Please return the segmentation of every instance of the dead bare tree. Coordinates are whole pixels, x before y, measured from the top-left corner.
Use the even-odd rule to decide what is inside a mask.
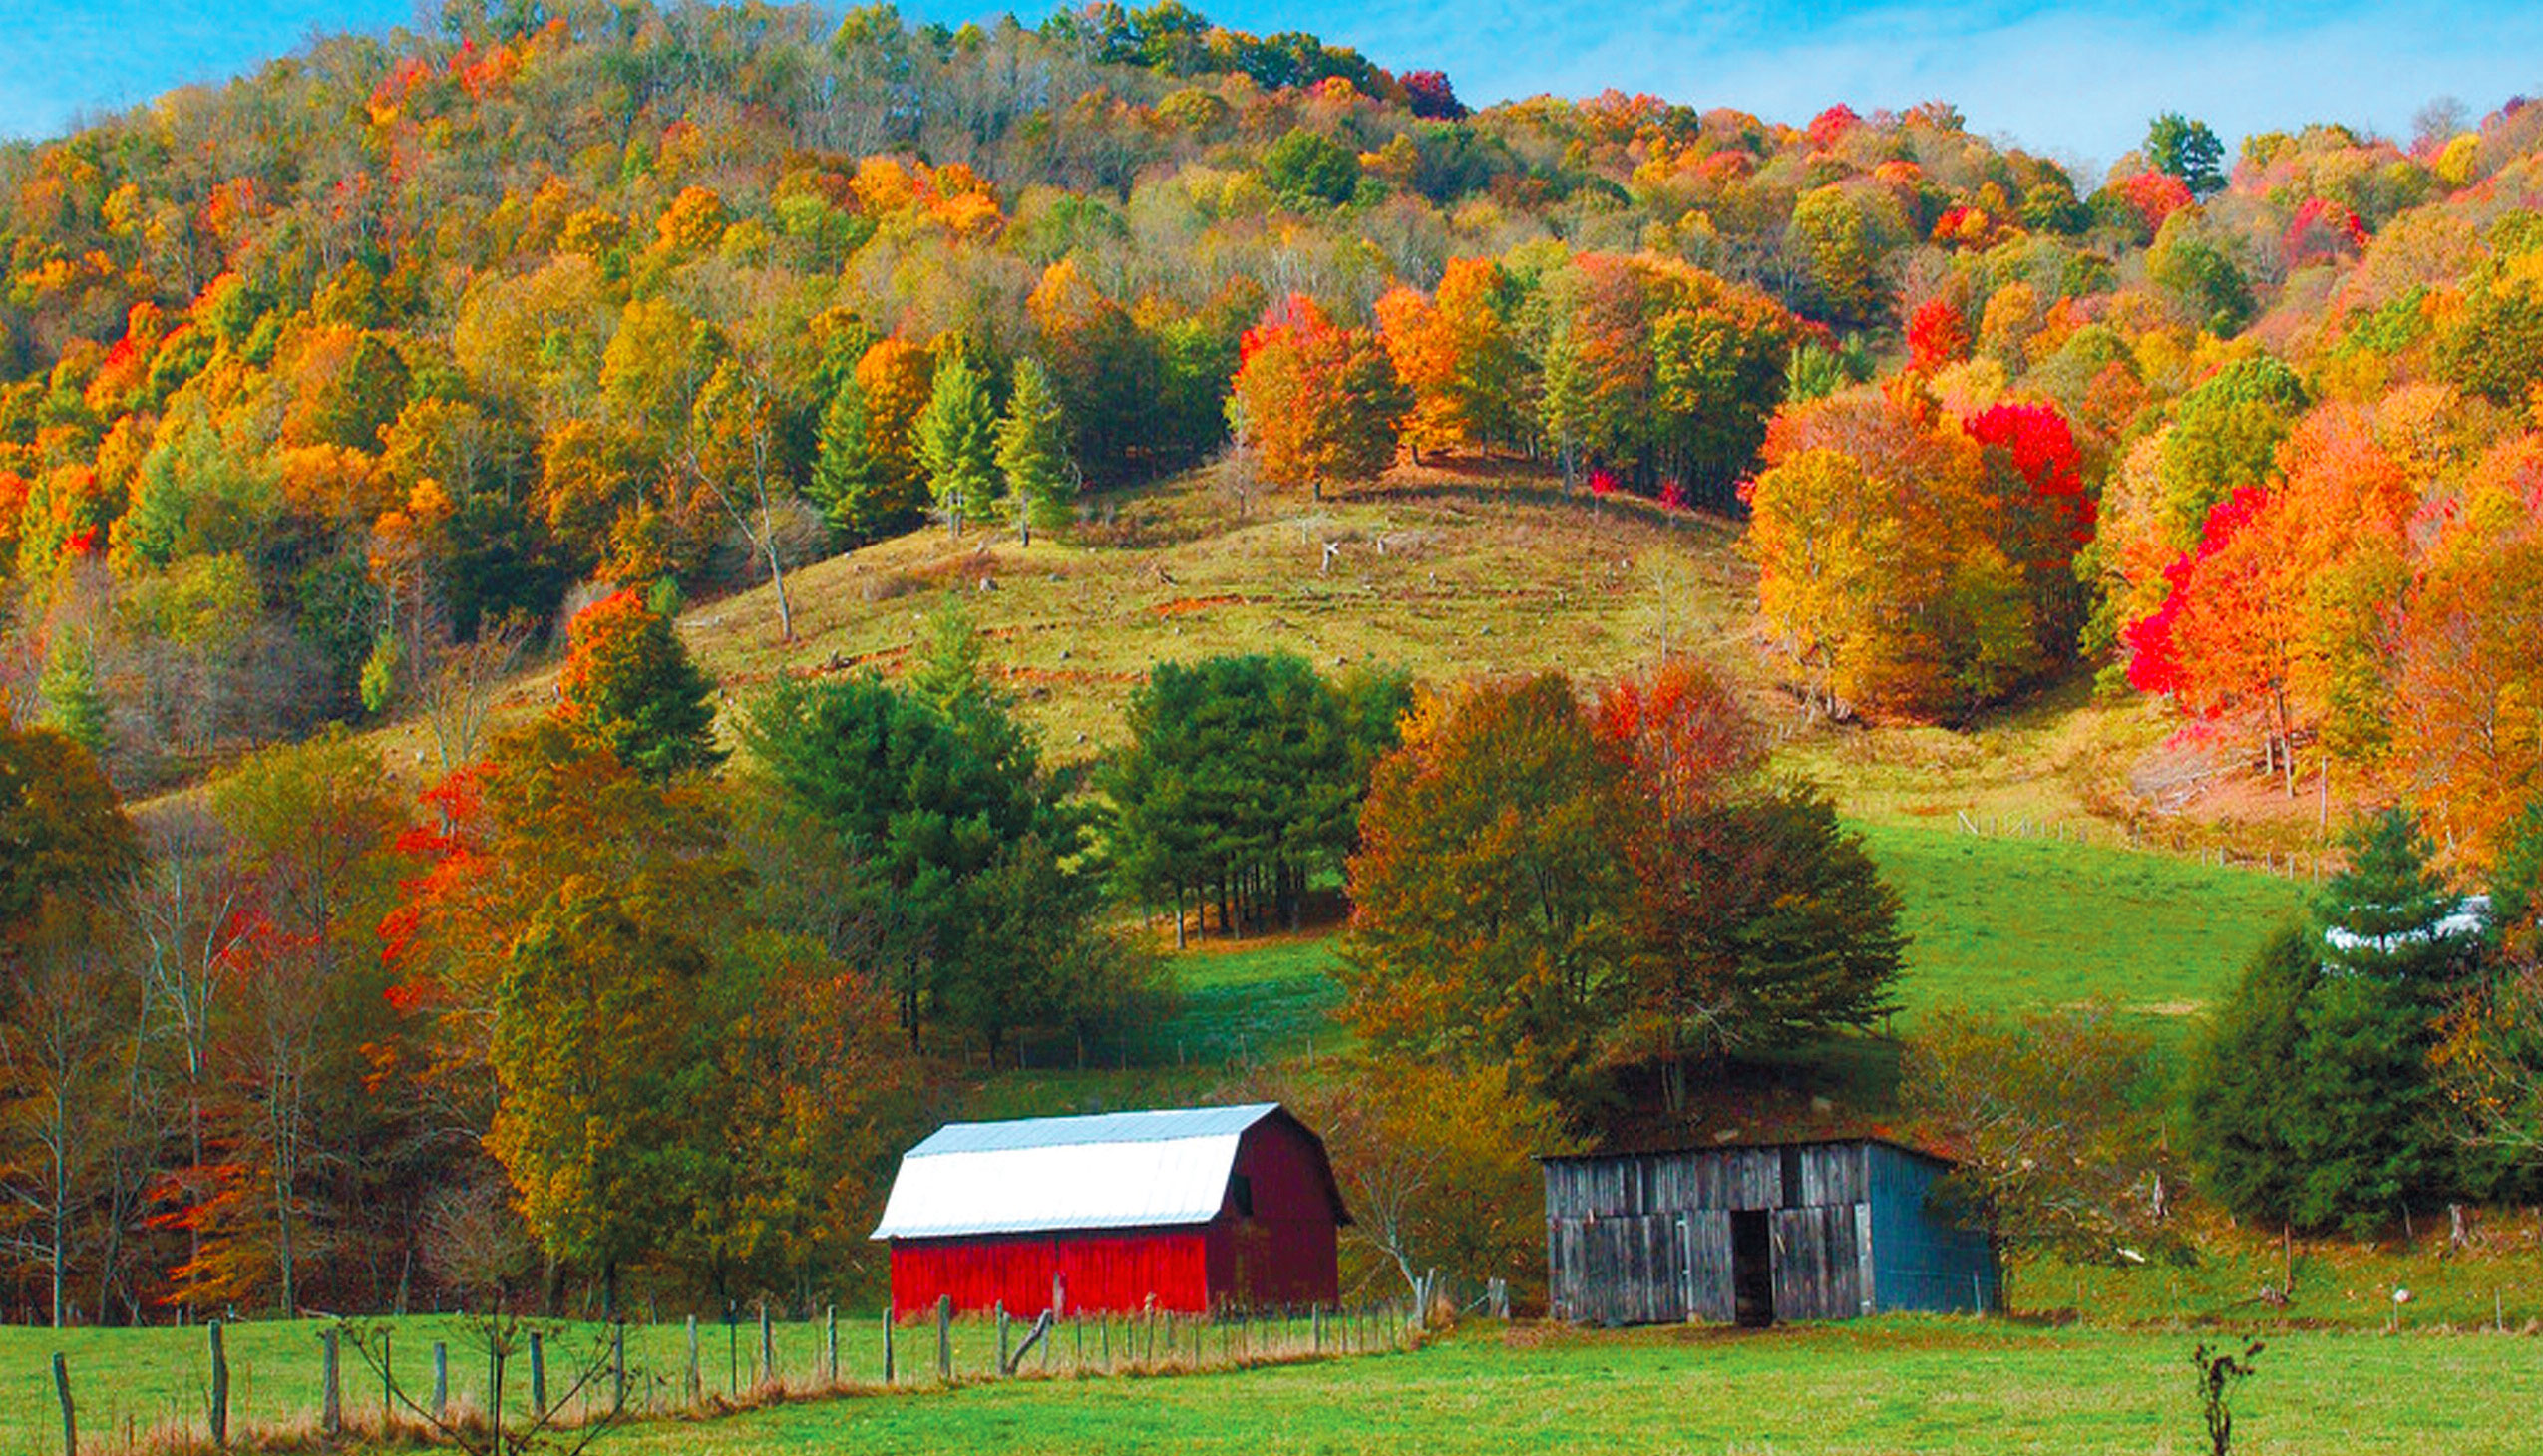
[[[527,616],[515,612],[499,620],[482,623],[475,641],[449,643],[435,651],[433,663],[420,682],[420,693],[443,773],[448,774],[474,761],[500,686],[526,654],[534,626]]]
[[[185,803],[145,818],[143,859],[121,888],[116,907],[141,942],[140,1026],[143,1037],[173,1037],[182,1063],[190,1176],[206,1165],[205,1104],[217,1008],[225,1001],[235,967],[234,953],[244,933],[244,917],[237,913],[246,887],[227,859],[225,832],[202,805]],[[196,1232],[189,1255],[200,1258],[200,1235]]]
[[[684,461],[691,473],[706,486],[767,567],[777,603],[782,639],[791,642],[795,636],[785,580],[778,506],[787,489],[774,470],[780,423],[780,399],[767,370],[737,358],[720,365],[699,395]]]
[[[578,1456],[627,1419],[629,1373],[624,1361],[623,1324],[604,1325],[570,1370],[570,1380],[550,1398],[542,1390],[526,1414],[508,1417],[505,1411],[507,1378],[512,1363],[536,1342],[543,1353],[553,1348],[570,1326],[530,1321],[512,1313],[469,1315],[465,1325],[487,1354],[489,1377],[488,1405],[482,1424],[422,1404],[397,1383],[390,1365],[390,1325],[384,1321],[337,1320],[336,1329],[381,1382],[382,1389],[415,1424],[473,1456],[503,1456],[544,1450]],[[584,1393],[601,1388],[605,1380],[609,1396],[594,1415]],[[584,1407],[584,1419],[568,1419],[578,1402]]]

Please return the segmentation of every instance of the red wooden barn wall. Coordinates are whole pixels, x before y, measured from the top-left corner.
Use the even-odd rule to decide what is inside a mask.
[[[1249,1130],[1240,1143],[1234,1170],[1250,1192],[1252,1214],[1240,1212],[1233,1179],[1213,1222],[1201,1226],[987,1235],[891,1242],[893,1300],[896,1309],[912,1313],[932,1307],[940,1295],[950,1295],[957,1310],[984,1310],[1001,1303],[1013,1315],[1032,1317],[1051,1305],[1056,1279],[1068,1310],[1131,1312],[1148,1307],[1193,1313],[1228,1305],[1332,1303],[1338,1299],[1336,1208],[1319,1155],[1308,1137],[1284,1119],[1271,1118]]]
[[[1066,1305],[1072,1310],[1136,1310],[1147,1306],[1152,1294],[1159,1310],[1200,1311],[1208,1305],[1205,1226],[1164,1230],[1091,1231],[894,1241],[891,1250],[893,1298],[896,1310],[916,1311],[933,1307],[940,1295],[950,1295],[957,1310],[985,1310],[1001,1302],[1012,1315],[1034,1316],[1052,1304],[1055,1276],[1062,1280]]]

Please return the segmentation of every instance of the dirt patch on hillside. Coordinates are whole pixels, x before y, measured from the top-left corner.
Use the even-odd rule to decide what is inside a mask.
[[[1150,609],[1157,617],[1168,618],[1207,610],[1215,607],[1244,604],[1247,598],[1240,594],[1223,594],[1203,597],[1183,597],[1156,605]]]

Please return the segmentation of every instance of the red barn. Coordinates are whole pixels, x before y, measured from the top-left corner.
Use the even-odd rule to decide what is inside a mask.
[[[1002,1303],[1011,1314],[1156,1308],[1201,1313],[1222,1307],[1332,1303],[1338,1300],[1337,1229],[1349,1222],[1320,1139],[1277,1104],[1267,1104],[947,1125],[905,1154],[875,1238],[890,1243],[894,1306],[905,1311],[931,1307],[942,1294],[967,1311]]]

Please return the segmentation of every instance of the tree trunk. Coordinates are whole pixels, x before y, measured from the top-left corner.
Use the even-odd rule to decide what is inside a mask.
[[[287,1135],[275,1124],[275,1190],[277,1221],[277,1261],[280,1274],[283,1317],[293,1317],[297,1312],[291,1214],[291,1181],[282,1142]],[[269,1108],[269,1121],[279,1115]]]
[[[797,639],[792,625],[791,605],[784,580],[782,565],[771,527],[772,534],[766,539],[765,553],[777,602],[780,619],[782,640],[791,643]]]

